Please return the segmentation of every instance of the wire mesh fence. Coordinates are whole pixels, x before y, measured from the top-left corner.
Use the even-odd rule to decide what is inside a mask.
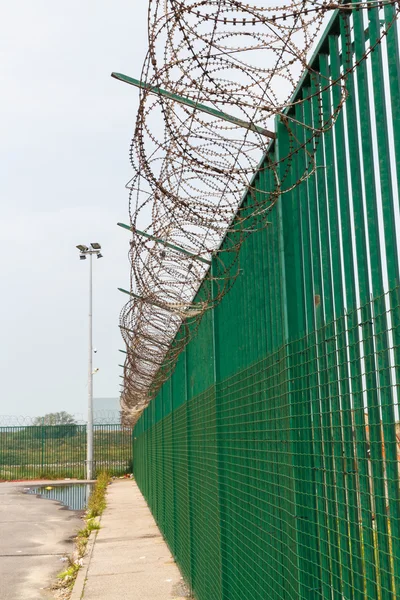
[[[398,22],[381,38],[382,25],[393,22],[393,7],[384,2],[361,11],[356,3],[345,3],[355,10],[339,10],[332,18],[287,109],[276,121],[276,136],[247,189],[239,212],[210,266],[210,284],[217,287],[220,265],[234,270],[235,284],[221,302],[205,313],[195,334],[179,356],[174,372],[142,414],[134,429],[134,474],[197,600],[400,600],[399,382],[400,378],[399,196],[400,166],[400,86],[399,26]],[[251,234],[241,243],[239,262],[232,267],[230,252],[242,234],[242,218],[257,218],[260,196],[274,188],[273,164],[286,188],[268,212],[268,226]],[[324,128],[340,93],[345,76],[348,96],[332,127]],[[185,331],[179,331],[173,343],[178,347]],[[315,168],[309,173],[310,153],[315,157]],[[320,132],[310,144],[308,130]]]
[[[400,328],[393,315],[400,311],[400,288],[368,304],[375,316],[374,323],[359,323],[361,311],[356,310],[283,347],[192,397],[187,379],[190,357],[184,353],[172,378],[134,428],[135,476],[168,542],[197,598],[211,600],[222,598],[233,600],[305,598],[397,598],[400,592],[399,533],[399,484],[400,433],[396,376],[398,365],[379,367],[378,338]],[[371,384],[372,375],[382,376],[389,369],[392,382],[387,389]],[[392,321],[390,331],[381,328],[379,322],[383,319]],[[383,312],[378,309],[389,302],[391,307]],[[367,347],[373,348],[372,355],[367,354]],[[358,335],[363,327],[362,341]]]
[[[30,479],[41,478],[63,478],[67,477],[84,478],[86,461],[86,425],[73,425],[0,426],[0,480]],[[114,424],[108,425],[94,425],[94,462],[95,474],[106,469],[112,476],[132,472],[132,436],[131,429],[122,427]]]

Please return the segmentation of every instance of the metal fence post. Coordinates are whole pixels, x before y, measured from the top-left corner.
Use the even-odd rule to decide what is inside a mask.
[[[221,431],[222,420],[221,413],[221,400],[219,392],[219,364],[218,360],[220,351],[218,339],[217,320],[217,315],[218,307],[212,308],[212,322],[213,344],[212,350],[214,369],[214,388],[215,400],[216,422],[216,440],[217,462],[218,492],[220,539],[220,557],[221,571],[220,576],[221,596],[221,600],[228,600],[225,571],[225,562],[227,553],[226,548],[226,533],[224,525],[226,514],[226,503],[224,499],[224,494],[223,473],[224,469],[223,448],[223,439]],[[215,281],[216,273],[216,257],[213,255],[211,266],[212,288],[213,297],[217,293]]]
[[[295,514],[293,514],[297,531],[298,589],[299,597],[309,600],[320,598],[320,581],[317,574],[320,568],[317,547],[316,523],[315,472],[313,465],[311,412],[309,400],[306,393],[305,375],[304,341],[292,342],[306,334],[306,326],[303,290],[304,280],[301,238],[300,203],[296,190],[281,195],[282,211],[282,224],[284,251],[284,285],[286,289],[287,331],[289,386],[288,394],[291,414],[292,456],[293,463],[295,498]],[[297,176],[295,163],[296,157],[287,158],[290,154],[289,138],[287,128],[284,122],[278,121],[278,141],[277,153],[281,163],[282,183],[290,189],[291,184],[296,181]]]
[[[191,448],[191,421],[190,410],[188,378],[187,350],[186,347],[184,351],[185,367],[184,375],[185,379],[186,415],[187,451],[187,470],[188,492],[189,527],[189,546],[190,544],[189,552],[190,562],[189,560],[190,568],[190,583],[192,590],[194,590],[195,582],[195,550],[193,530],[193,517],[194,501],[193,494],[192,471]]]

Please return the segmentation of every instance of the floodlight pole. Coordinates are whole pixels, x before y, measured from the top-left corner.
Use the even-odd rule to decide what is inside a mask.
[[[87,480],[92,480],[94,476],[94,472],[93,465],[94,461],[93,444],[93,383],[93,351],[92,328],[93,304],[93,273],[92,256],[95,254],[98,258],[102,258],[101,247],[99,243],[91,243],[89,247],[82,245],[77,246],[80,253],[80,258],[85,260],[89,254],[90,263],[89,270],[89,331],[88,381],[88,408],[87,431],[87,444],[86,471],[85,475]]]
[[[89,349],[88,372],[88,410],[87,433],[87,451],[86,474],[87,480],[93,480],[93,351],[92,328],[92,302],[93,294],[92,271],[92,253],[90,253],[89,282]]]

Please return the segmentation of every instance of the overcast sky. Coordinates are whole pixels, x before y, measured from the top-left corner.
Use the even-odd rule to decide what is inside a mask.
[[[117,221],[128,221],[128,194],[124,186],[132,174],[128,154],[137,106],[138,91],[109,77],[112,70],[139,77],[147,45],[147,2],[136,0],[90,0],[81,1],[19,0],[2,4],[0,24],[0,275],[0,339],[0,415],[42,415],[47,412],[66,410],[73,413],[85,413],[87,400],[87,367],[88,261],[79,261],[76,244],[97,241],[103,245],[104,258],[94,262],[94,344],[97,349],[94,366],[100,369],[94,378],[94,395],[98,397],[118,396],[122,343],[118,326],[119,311],[126,300],[116,287],[129,287],[129,264],[127,258],[129,234],[116,226]]]

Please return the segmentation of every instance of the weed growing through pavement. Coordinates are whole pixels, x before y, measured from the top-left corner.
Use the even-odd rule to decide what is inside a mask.
[[[107,472],[104,472],[99,475],[95,487],[90,497],[88,502],[87,519],[89,520],[98,516],[102,514],[106,506],[106,502],[105,498],[107,487],[109,483],[110,477]]]
[[[62,598],[68,598],[76,579],[78,572],[82,565],[82,560],[85,553],[90,533],[100,529],[100,525],[96,518],[101,516],[106,506],[106,492],[110,479],[108,472],[102,472],[97,479],[95,486],[89,498],[88,505],[84,518],[85,526],[78,531],[75,541],[75,550],[72,555],[67,557],[68,567],[58,575],[58,581],[53,588],[60,591]]]

